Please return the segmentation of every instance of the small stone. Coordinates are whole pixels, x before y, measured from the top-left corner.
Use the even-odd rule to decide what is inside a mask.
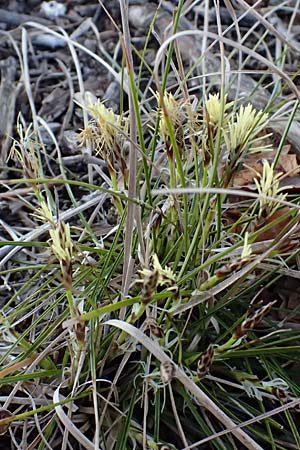
[[[41,6],[41,10],[44,14],[48,18],[53,20],[57,18],[66,14],[66,7],[64,4],[56,2],[57,1],[51,0],[53,1],[46,2],[42,2]]]

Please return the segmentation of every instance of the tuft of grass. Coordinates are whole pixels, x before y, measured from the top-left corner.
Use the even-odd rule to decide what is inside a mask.
[[[284,61],[290,45],[287,41],[280,62],[267,60],[254,49],[245,47],[245,41],[234,42],[218,23],[217,32],[201,32],[210,43],[202,58],[208,57],[218,41],[222,58],[221,74],[198,74],[198,69],[205,66],[205,58],[185,63],[179,43],[200,32],[179,30],[185,6],[180,0],[173,18],[171,36],[161,45],[151,66],[146,60],[151,34],[160,15],[160,6],[154,13],[142,53],[132,44],[126,8],[120,1],[122,62],[119,66],[106,52],[101,58],[64,33],[31,22],[24,26],[21,50],[25,83],[33,120],[29,125],[20,114],[10,156],[11,178],[2,181],[3,193],[23,205],[29,229],[6,227],[7,235],[1,242],[1,277],[10,293],[0,311],[1,334],[0,381],[3,406],[0,428],[11,435],[13,448],[41,449],[172,449],[213,448],[219,450],[300,448],[299,421],[299,305],[280,304],[279,285],[299,279],[299,197],[285,182],[298,168],[283,172],[277,167],[297,111],[299,95],[292,78],[284,72]],[[87,172],[69,170],[60,144],[45,122],[36,114],[31,88],[26,34],[32,29],[46,31],[68,43],[75,64],[81,101],[76,100],[78,115],[82,114],[82,127],[77,129],[78,152],[89,154]],[[104,67],[121,83],[119,115],[101,100],[85,95],[77,50],[83,51]],[[239,96],[247,61],[251,60],[267,66],[274,79],[269,100],[261,109],[254,105],[265,80],[258,70],[258,80],[246,99]],[[278,114],[285,118],[284,132],[277,146],[272,143],[271,133]],[[240,65],[228,84],[225,60],[237,58]],[[281,93],[288,87],[290,98],[286,110]],[[41,129],[49,134],[51,144],[44,145]],[[193,83],[197,77],[204,80],[203,89]]]

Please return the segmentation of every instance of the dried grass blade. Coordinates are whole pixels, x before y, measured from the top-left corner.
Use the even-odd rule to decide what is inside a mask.
[[[236,427],[236,425],[212,400],[187,376],[185,372],[174,363],[171,358],[168,357],[161,347],[142,332],[130,324],[116,319],[111,319],[104,324],[117,327],[124,331],[137,340],[163,364],[170,364],[174,366],[175,372],[175,376],[185,387],[199,402],[204,407],[208,410],[226,427],[231,430],[235,437],[249,450],[263,450],[263,448],[259,445],[248,435],[242,430]]]
[[[93,443],[88,439],[83,434],[74,424],[70,419],[65,413],[61,405],[59,405],[54,408],[59,419],[67,429],[69,433],[73,435],[73,436],[85,449],[90,450],[102,450],[99,448],[97,449]],[[60,385],[55,391],[53,397],[53,402],[57,404],[60,400],[59,389],[60,391]]]

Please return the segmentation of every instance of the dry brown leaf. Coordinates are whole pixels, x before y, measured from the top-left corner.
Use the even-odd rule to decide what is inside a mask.
[[[297,158],[295,154],[290,154],[284,155],[284,154],[279,157],[277,168],[285,173],[291,173],[295,174],[300,172],[300,167],[297,161]]]
[[[263,161],[266,160],[271,164],[277,152],[273,151],[262,154],[251,155],[245,160],[243,164],[243,168],[234,175],[232,183],[233,187],[238,187],[252,185],[254,184],[254,178],[258,178],[258,174],[261,175],[263,171]],[[280,173],[294,175],[300,173],[300,166],[298,163],[296,154],[288,154],[282,153],[279,158],[278,163],[274,172],[275,174]],[[287,176],[283,179],[285,180],[284,184],[285,186],[290,185],[289,180],[290,177]]]
[[[247,164],[243,164],[248,166],[236,173],[237,174],[233,177],[233,181],[232,183],[233,187],[240,187],[254,184],[254,178],[258,178],[258,174],[261,175],[263,171],[263,167],[261,163],[257,162],[253,163],[252,160],[249,165]]]
[[[266,240],[270,240],[276,238],[279,234],[289,223],[291,219],[291,216],[288,216],[280,221],[280,222],[275,224],[268,229],[260,234],[259,235],[256,239],[257,243],[258,242]],[[256,230],[258,230],[263,227],[271,223],[282,216],[283,216],[291,210],[287,207],[285,207],[278,210],[276,211],[268,217],[267,217],[263,223],[262,222],[257,226]]]

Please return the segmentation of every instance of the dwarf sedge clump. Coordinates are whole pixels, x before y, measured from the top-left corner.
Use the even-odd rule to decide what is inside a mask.
[[[296,294],[299,232],[297,178],[300,171],[294,144],[286,142],[286,136],[297,131],[298,116],[296,91],[284,61],[291,61],[291,46],[284,47],[278,68],[271,67],[272,49],[267,47],[270,36],[259,36],[250,51],[251,36],[227,50],[230,36],[244,33],[244,26],[223,30],[223,15],[200,32],[200,51],[194,39],[198,31],[180,29],[196,10],[180,0],[173,15],[166,21],[169,5],[138,5],[120,1],[121,18],[116,16],[115,31],[107,33],[105,16],[100,35],[97,30],[98,14],[105,15],[105,8],[85,25],[79,44],[77,31],[64,30],[62,52],[70,50],[75,62],[65,66],[58,58],[53,93],[48,92],[47,78],[36,74],[35,39],[30,39],[29,65],[21,78],[31,106],[38,101],[31,114],[19,115],[9,160],[5,154],[0,196],[2,236],[1,267],[1,330],[2,335],[1,382],[7,385],[5,409],[12,400],[20,404],[9,420],[13,420],[12,445],[57,448],[79,447],[119,450],[127,448],[161,450],[208,446],[216,449],[297,447],[300,441],[294,404],[299,395],[294,363],[299,355],[297,325],[299,319]],[[268,71],[262,70],[265,55],[260,58],[259,69],[265,73],[258,83],[243,84],[256,68],[251,59],[263,48],[267,53]],[[126,13],[136,27],[136,16],[140,22],[155,12],[146,37],[137,29],[131,42]],[[68,107],[61,112],[64,96],[56,103],[56,96],[70,87]],[[32,23],[22,32],[22,53],[31,34]],[[56,106],[47,119],[43,116],[48,104]],[[81,12],[71,8],[63,18],[64,24],[70,15]],[[95,34],[96,40],[85,53],[85,45]],[[96,87],[98,98],[83,90]],[[22,55],[20,67],[26,69],[26,55]],[[217,60],[206,73],[212,58]],[[32,65],[35,79],[29,79]],[[47,68],[54,62],[48,57]],[[216,41],[211,31],[220,35]]]

